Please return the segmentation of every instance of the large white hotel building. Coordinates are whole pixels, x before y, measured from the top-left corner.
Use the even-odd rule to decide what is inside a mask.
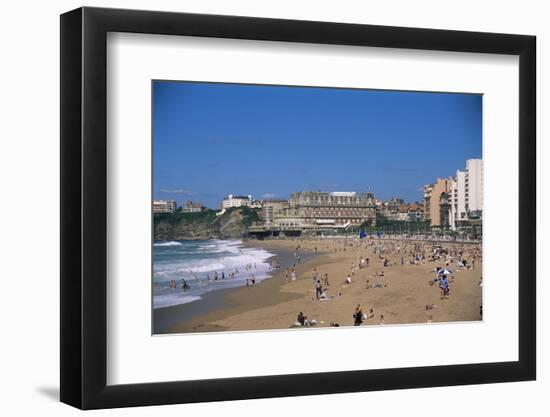
[[[483,177],[483,163],[481,159],[468,159],[464,171],[457,170],[455,178],[438,178],[434,184],[424,185],[424,199],[426,220],[433,226],[448,227],[453,230],[472,225],[481,224],[483,211],[483,196],[484,192]]]

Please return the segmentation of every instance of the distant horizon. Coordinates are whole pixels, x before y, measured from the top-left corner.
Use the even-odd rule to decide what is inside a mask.
[[[423,198],[423,185],[435,182],[437,178],[454,177],[457,170],[464,170],[467,159],[482,159],[482,96],[473,94],[409,92],[313,87],[299,87],[189,82],[153,81],[153,199],[176,200],[178,207],[190,199],[214,210],[227,195],[252,195],[253,200],[288,199],[293,191],[341,191],[372,192],[376,198],[383,201],[398,197],[408,203],[421,202]]]

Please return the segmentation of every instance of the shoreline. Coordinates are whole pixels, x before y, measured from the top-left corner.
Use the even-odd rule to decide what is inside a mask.
[[[266,291],[273,292],[275,284],[271,284],[267,290],[263,289],[268,283],[284,276],[284,269],[292,266],[294,256],[292,251],[285,248],[267,248],[254,244],[249,241],[242,241],[245,247],[262,248],[273,254],[268,261],[276,260],[280,263],[281,269],[271,271],[271,276],[249,287],[243,286],[213,290],[201,295],[201,299],[187,303],[154,309],[152,315],[153,335],[193,332],[218,331],[227,330],[219,326],[200,325],[202,322],[214,320],[231,312],[242,312],[243,306],[250,307],[259,307],[259,305],[253,304],[249,306],[250,293],[258,292],[257,288],[262,288],[261,295]],[[303,265],[310,261],[313,256],[308,253],[298,265]],[[280,298],[272,301],[275,303],[284,300]]]
[[[325,327],[335,323],[339,326],[352,326],[355,306],[360,303],[363,313],[369,313],[373,308],[373,315],[364,320],[364,325],[481,321],[482,288],[480,284],[482,272],[481,244],[473,245],[463,242],[441,242],[443,246],[453,251],[463,250],[465,259],[475,259],[473,268],[459,268],[451,263],[449,267],[454,270],[450,297],[442,299],[437,285],[428,285],[435,274],[433,268],[443,266],[443,260],[426,260],[415,265],[408,262],[414,251],[421,250],[428,254],[438,246],[439,242],[391,240],[387,239],[367,240],[295,238],[289,239],[252,240],[243,242],[246,246],[262,248],[272,253],[293,253],[297,245],[301,246],[300,252],[311,256],[297,267],[298,281],[287,282],[284,275],[285,264],[269,278],[251,287],[238,287],[210,296],[208,302],[219,303],[217,307],[203,314],[186,315],[192,313],[190,308],[183,305],[176,311],[164,311],[170,318],[170,326],[154,334],[252,330],[278,330],[292,327],[300,311],[310,319],[315,319],[318,327]],[[319,277],[328,272],[330,284],[326,289],[329,300],[320,301],[315,298],[312,276],[315,267]],[[357,269],[359,256],[369,258],[371,262],[367,268]],[[349,273],[352,278],[352,284],[345,283],[345,278]],[[383,267],[383,258],[389,259],[389,267]],[[401,258],[406,258],[407,262],[400,264]]]

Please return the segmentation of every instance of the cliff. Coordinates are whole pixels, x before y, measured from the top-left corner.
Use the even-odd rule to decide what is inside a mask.
[[[199,213],[183,213],[179,212],[171,213],[156,213],[154,216],[154,241],[180,240],[201,239],[216,239],[239,238],[244,234],[252,223],[260,220],[257,211],[246,207],[239,207],[227,210],[223,215],[217,217],[214,210],[205,210]]]

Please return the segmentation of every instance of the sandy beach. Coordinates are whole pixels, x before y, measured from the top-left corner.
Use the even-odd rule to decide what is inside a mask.
[[[482,288],[480,284],[482,273],[481,244],[439,243],[376,239],[365,239],[359,242],[355,239],[288,239],[282,240],[248,241],[246,245],[261,247],[278,255],[282,260],[280,269],[274,271],[273,277],[255,285],[213,292],[200,301],[155,311],[155,320],[160,319],[165,323],[160,333],[286,329],[296,323],[298,315],[301,311],[308,321],[314,320],[317,327],[354,325],[354,311],[359,304],[363,316],[362,325],[398,324],[481,320]],[[438,282],[429,282],[437,277],[435,267],[447,268],[453,272],[449,276],[450,295],[442,297]],[[320,280],[325,299],[317,299],[314,273]],[[296,280],[292,282],[290,270],[292,263],[296,264]],[[210,303],[210,310],[201,313],[199,303]],[[324,284],[324,275],[328,274],[328,285]],[[349,274],[352,283],[345,282]],[[466,268],[460,264],[466,260]],[[301,262],[295,261],[299,255]]]

